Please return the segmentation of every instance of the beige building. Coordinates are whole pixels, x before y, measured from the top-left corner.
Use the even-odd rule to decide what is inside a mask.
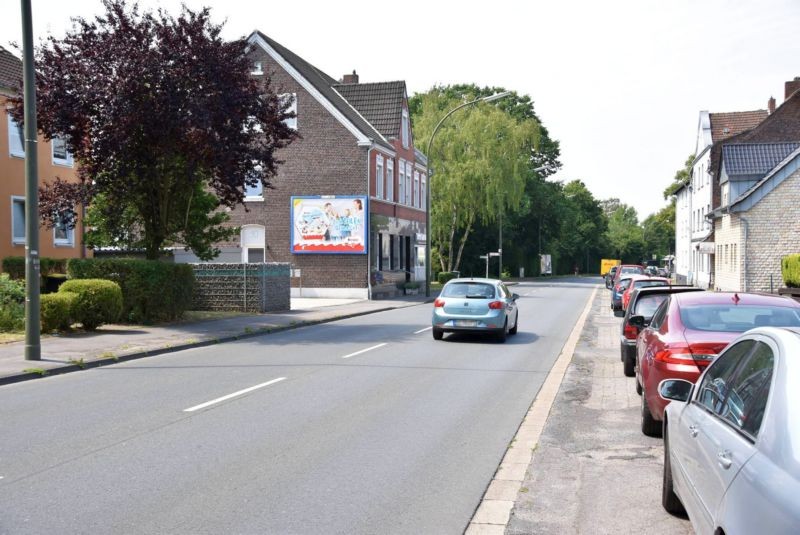
[[[0,46],[0,134],[0,260],[8,256],[25,256],[25,148],[22,130],[9,113],[9,98],[17,93],[22,75],[22,61]],[[39,136],[37,147],[39,178],[40,183],[52,181],[57,177],[67,180],[78,180],[72,156],[66,149],[65,143],[56,139],[51,142]],[[81,241],[81,222],[77,228],[70,229],[63,226],[53,229],[40,228],[40,257],[63,258],[79,257],[85,254]]]

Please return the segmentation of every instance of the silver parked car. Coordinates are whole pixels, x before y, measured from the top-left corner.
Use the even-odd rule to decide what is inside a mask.
[[[658,389],[662,397],[671,401],[664,414],[664,436],[665,454],[662,497],[663,508],[672,513],[687,512],[697,534],[724,533],[728,535],[763,533],[772,535],[798,533],[800,529],[800,328],[761,327],[748,331],[733,341],[705,371],[694,385],[679,379],[662,381]]]
[[[446,283],[434,304],[432,319],[432,331],[434,340],[441,340],[445,332],[481,332],[495,334],[500,341],[504,342],[508,334],[516,335],[518,326],[518,308],[516,302],[519,296],[510,292],[500,280],[479,278],[457,278]]]

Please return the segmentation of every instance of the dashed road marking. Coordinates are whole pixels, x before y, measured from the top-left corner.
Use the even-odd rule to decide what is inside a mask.
[[[423,332],[425,332],[432,329],[432,326],[430,326],[425,328],[424,328],[414,332],[414,334],[419,334]]]
[[[384,346],[388,344],[386,343],[382,343],[356,352],[346,355],[341,358],[345,359],[350,358],[364,353]]]
[[[186,409],[182,412],[193,412],[232,398],[240,396],[253,391],[276,383],[285,380],[287,377],[281,377],[276,379],[238,391],[192,407]]]

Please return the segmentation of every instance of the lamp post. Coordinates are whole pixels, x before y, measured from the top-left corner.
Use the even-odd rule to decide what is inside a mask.
[[[481,102],[491,102],[511,95],[511,91],[506,91],[500,93],[476,99],[462,104],[454,108],[444,115],[434,128],[429,141],[426,154],[427,158],[428,178],[426,185],[426,247],[425,256],[426,278],[426,297],[430,297],[431,269],[431,243],[432,237],[430,225],[431,185],[433,175],[432,158],[431,152],[432,144],[436,134],[441,126],[447,118],[457,111],[468,106]]]

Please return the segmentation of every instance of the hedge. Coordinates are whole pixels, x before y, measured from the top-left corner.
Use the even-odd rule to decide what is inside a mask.
[[[10,256],[4,258],[2,262],[2,268],[4,272],[8,273],[11,279],[24,280],[25,276],[25,257],[21,256]],[[57,273],[66,273],[67,259],[59,259],[44,257],[40,257],[40,273],[43,280],[49,275]]]
[[[111,323],[118,320],[122,311],[122,292],[118,284],[109,280],[95,279],[84,279],[82,280],[67,280],[59,289],[59,293],[71,293],[75,295],[71,309],[72,319],[82,324],[85,329],[91,331],[105,323]]]
[[[439,272],[437,275],[437,279],[440,284],[444,284],[448,282],[448,281],[457,277],[457,274],[454,272]]]
[[[63,331],[68,329],[72,323],[73,310],[76,294],[69,292],[42,294],[40,311],[41,327],[41,332]]]
[[[7,273],[0,274],[0,332],[8,332],[20,330],[24,328],[24,311],[25,289],[24,283],[11,279]]]
[[[106,279],[118,283],[122,290],[123,302],[121,321],[125,322],[146,324],[173,320],[181,317],[191,307],[194,287],[194,272],[189,264],[174,264],[151,260],[129,259],[71,259],[66,266],[69,279]]]
[[[796,288],[800,287],[800,254],[792,254],[782,258],[781,265],[782,276],[785,286],[792,288]]]

